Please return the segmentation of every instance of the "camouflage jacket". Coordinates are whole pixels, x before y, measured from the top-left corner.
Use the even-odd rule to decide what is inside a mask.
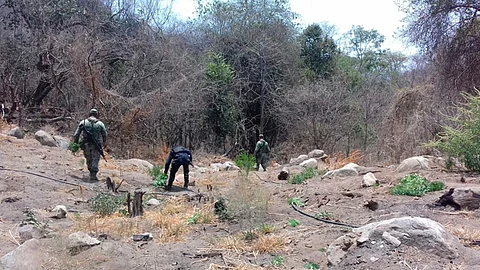
[[[78,144],[81,133],[82,135],[82,142],[93,142],[88,134],[91,133],[96,141],[102,146],[106,143],[107,136],[107,132],[104,123],[92,116],[80,122],[75,132],[74,137],[74,142]],[[89,131],[88,132],[84,131],[86,130]]]
[[[256,156],[264,153],[266,154],[270,153],[270,148],[268,144],[269,143],[264,140],[265,139],[261,139],[256,143],[256,147],[254,151],[254,155],[256,155]]]

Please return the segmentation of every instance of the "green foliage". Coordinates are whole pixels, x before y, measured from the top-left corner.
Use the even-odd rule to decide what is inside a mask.
[[[318,270],[320,269],[319,265],[313,262],[309,262],[304,265],[304,266],[306,269],[313,270]]]
[[[249,172],[253,169],[256,163],[256,160],[254,155],[249,154],[245,152],[240,153],[235,159],[235,163],[240,169],[244,170],[247,176],[248,176]]]
[[[337,47],[333,39],[326,34],[318,24],[311,24],[303,32],[301,43],[302,50],[301,51],[301,56],[305,64],[308,68],[307,70],[312,72],[317,76],[323,78],[329,78],[333,75],[335,68],[335,57],[338,53]],[[307,78],[312,78],[311,74],[307,72]]]
[[[449,154],[451,157],[455,157],[465,164],[467,168],[476,172],[480,172],[480,92],[476,89],[476,95],[464,94],[467,101],[466,106],[458,108],[460,115],[455,118],[451,118],[453,125],[451,126],[446,126],[444,131],[439,136],[439,140],[426,145],[438,149]],[[450,165],[452,165],[451,158],[450,159]]]
[[[273,257],[271,262],[272,266],[276,267],[280,267],[281,266],[284,264],[284,260],[283,256],[277,255]]]
[[[265,224],[261,225],[259,229],[261,233],[266,234],[272,233],[276,231],[277,229],[276,227],[268,224]]]
[[[234,73],[231,65],[227,64],[222,56],[218,54],[213,53],[209,53],[209,62],[206,69],[205,74],[205,80],[209,83],[219,86],[227,86],[233,82],[233,75]]]
[[[289,226],[294,227],[296,227],[301,224],[300,223],[298,220],[294,219],[291,219],[287,222]]]
[[[98,193],[94,198],[92,198],[90,203],[91,205],[92,210],[98,214],[103,217],[108,216],[113,214],[123,206],[125,205],[126,201],[126,200],[125,196],[117,196],[109,194],[102,193]]]
[[[410,174],[401,179],[399,184],[395,186],[390,189],[390,193],[394,195],[420,196],[422,196],[427,192],[442,190],[444,187],[444,183],[438,181],[434,182],[430,182],[425,178],[415,174]]]
[[[317,175],[317,171],[315,169],[311,168],[305,168],[303,172],[299,174],[295,174],[291,176],[291,177],[288,181],[288,183],[293,184],[300,184],[304,182],[306,180],[312,178]]]
[[[226,202],[224,198],[220,197],[214,204],[214,213],[219,219],[219,220],[223,221],[232,219],[232,218],[229,212],[228,213]]]
[[[68,148],[72,153],[73,153],[77,152],[80,148],[80,144],[72,142],[70,142]]]
[[[296,198],[289,198],[288,200],[288,204],[291,205],[297,206],[301,206],[304,204],[302,203],[300,198],[294,197]]]
[[[256,232],[254,231],[256,230],[249,230],[242,232],[243,240],[247,241],[251,241],[258,238],[258,236]]]
[[[195,213],[195,214],[187,219],[187,224],[191,225],[192,224],[196,224],[198,223],[198,219],[201,217],[200,213]]]
[[[160,166],[155,165],[152,169],[149,170],[149,175],[153,178],[154,182],[153,181],[153,186],[157,188],[160,188],[166,185],[166,182],[168,178],[168,175],[164,173],[163,172],[163,168]]]
[[[333,214],[329,212],[325,211],[321,211],[323,212],[320,212],[314,215],[315,218],[330,220],[333,219]]]

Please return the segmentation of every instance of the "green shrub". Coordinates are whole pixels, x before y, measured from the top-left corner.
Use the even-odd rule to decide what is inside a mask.
[[[101,216],[106,216],[114,214],[118,209],[119,211],[121,207],[125,205],[126,201],[126,200],[125,196],[116,196],[109,194],[102,193],[98,193],[91,201],[91,204],[92,210]]]
[[[254,155],[249,154],[245,152],[240,153],[235,159],[235,164],[248,175],[249,173],[254,167],[256,163],[256,159]]]
[[[280,256],[278,255],[273,257],[272,262],[271,262],[274,267],[279,267],[283,265],[284,264],[284,260],[283,256]]]
[[[312,168],[305,168],[302,173],[298,174],[293,174],[289,180],[288,179],[288,183],[293,184],[300,184],[304,182],[306,180],[314,177],[318,173]]]
[[[288,225],[292,227],[296,227],[301,224],[300,223],[298,220],[294,219],[290,219],[288,222]]]
[[[191,225],[192,224],[197,224],[198,220],[200,217],[201,216],[200,213],[195,213],[195,214],[187,219],[187,224]]]
[[[163,167],[155,165],[152,169],[149,170],[148,174],[153,178],[154,182],[153,181],[153,186],[157,188],[160,188],[166,185],[166,182],[168,178],[168,175],[163,173]]]
[[[476,89],[476,95],[465,94],[465,98],[467,102],[464,107],[458,107],[459,115],[454,118],[449,118],[452,122],[451,126],[444,127],[444,131],[439,134],[439,139],[426,145],[426,146],[435,148],[447,153],[452,157],[457,157],[469,169],[480,173],[480,92]],[[450,164],[446,164],[451,166],[451,157],[449,160]]]
[[[318,264],[311,262],[309,262],[304,265],[304,266],[306,269],[313,270],[319,270],[320,268]]]
[[[442,190],[444,187],[444,183],[438,181],[430,182],[425,178],[415,174],[410,174],[401,179],[399,184],[395,186],[390,189],[390,193],[393,195],[421,196],[423,196],[427,192]]]

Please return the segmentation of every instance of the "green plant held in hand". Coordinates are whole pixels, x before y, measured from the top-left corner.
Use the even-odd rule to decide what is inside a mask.
[[[318,270],[320,269],[319,265],[313,262],[309,262],[304,265],[304,266],[306,269],[313,270]]]
[[[298,227],[296,226],[300,225],[299,221],[295,219],[291,219],[288,221],[288,225],[292,227]]]
[[[249,173],[254,167],[256,163],[256,160],[254,155],[249,154],[245,152],[242,152],[242,153],[235,157],[235,164],[241,169],[245,171],[248,176]]]
[[[80,148],[80,144],[72,142],[70,142],[68,148],[72,153],[73,153],[77,152]]]
[[[427,179],[416,174],[410,174],[401,179],[399,184],[395,186],[390,189],[390,193],[393,195],[398,195],[417,196],[419,197],[424,195],[425,193],[430,192],[442,190],[444,189],[444,183],[437,181],[433,182],[429,182]]]
[[[283,256],[282,256],[277,255],[273,257],[271,264],[275,267],[279,267],[283,265],[284,264],[284,260]]]

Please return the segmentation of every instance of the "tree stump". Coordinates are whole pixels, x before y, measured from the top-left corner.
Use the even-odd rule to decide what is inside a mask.
[[[128,193],[127,198],[128,208],[130,218],[131,217],[142,216],[143,214],[143,196],[146,192],[136,191],[135,190],[133,200],[131,200],[130,195],[130,193]],[[132,203],[130,208],[130,202]]]
[[[469,188],[452,188],[441,196],[437,201],[436,205],[446,206],[448,205],[453,207],[457,210],[475,210],[480,208],[480,187],[473,187]]]

